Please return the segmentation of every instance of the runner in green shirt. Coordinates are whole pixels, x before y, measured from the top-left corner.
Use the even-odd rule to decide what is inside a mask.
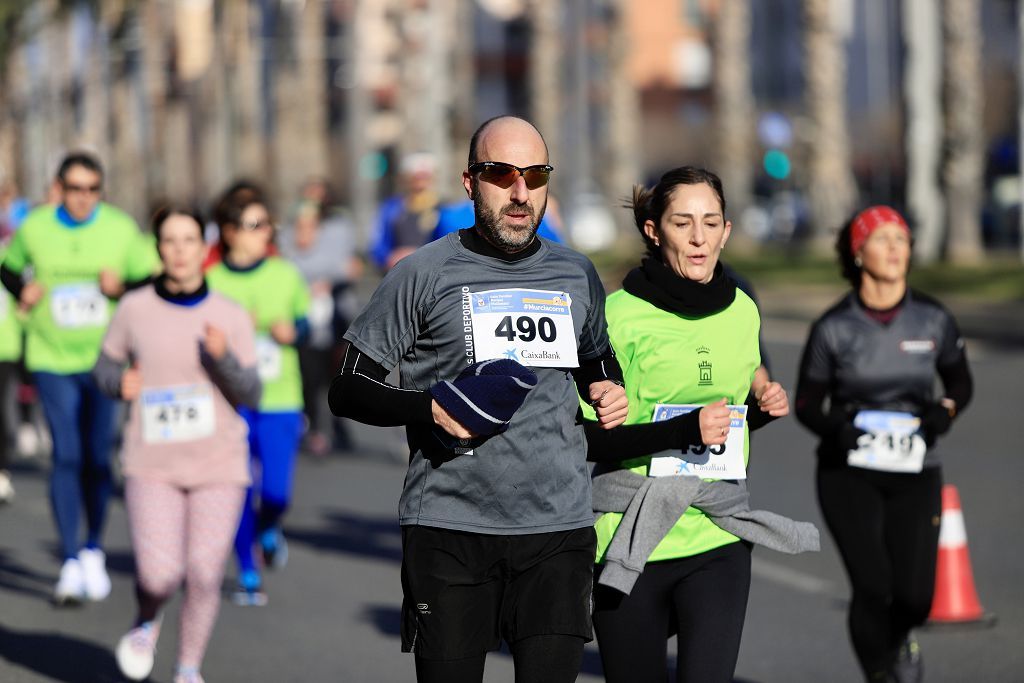
[[[31,212],[14,236],[0,269],[0,279],[26,313],[26,366],[32,374],[53,439],[53,469],[51,477],[51,499],[64,561],[54,595],[56,603],[104,599],[111,588],[100,543],[111,485],[109,458],[114,432],[114,401],[101,393],[90,372],[96,360],[114,303],[126,290],[147,280],[157,269],[158,261],[152,239],[141,234],[135,221],[121,210],[100,201],[104,174],[98,161],[89,154],[73,153],[63,160],[56,175],[62,197],[58,206],[44,205]],[[79,514],[84,507],[88,531],[84,546],[79,543]]]
[[[717,525],[702,509],[681,505],[678,513],[668,514],[674,489],[654,488],[649,477],[676,475],[677,484],[698,486],[701,480],[745,478],[749,431],[789,412],[786,391],[775,381],[751,389],[760,361],[758,350],[759,315],[754,304],[723,272],[718,258],[730,234],[721,180],[707,170],[684,166],[667,172],[653,189],[635,188],[634,217],[648,250],[647,258],[625,278],[622,289],[608,297],[606,309],[610,339],[623,372],[630,409],[627,424],[658,423],[691,410],[698,412],[700,438],[686,436],[681,449],[595,468],[594,509],[605,512],[596,522],[599,561],[594,596],[594,625],[608,682],[663,682],[668,678],[666,641],[671,632],[678,632],[678,669],[675,681],[732,682],[743,625],[750,580],[750,545]],[[624,477],[643,495],[642,511],[627,530],[633,546],[650,537],[651,553],[636,559],[640,568],[608,564],[617,531],[625,522],[623,508],[601,507],[609,497],[607,482],[625,469],[635,474]],[[651,519],[662,516],[667,533],[653,537]],[[632,569],[636,578],[622,580]]]
[[[3,290],[0,294],[0,403],[6,402],[7,398],[16,385],[18,374],[18,365],[22,352],[22,326],[16,300],[7,292]],[[7,431],[7,420],[0,420],[0,503],[9,503],[13,498],[15,493],[8,468],[9,464],[9,451],[11,439]],[[0,261],[2,261],[7,249],[6,244],[0,246]]]
[[[263,605],[266,601],[260,574],[253,556],[253,544],[258,540],[267,566],[279,568],[287,562],[287,547],[280,527],[281,519],[291,500],[294,464],[303,430],[302,387],[296,345],[303,343],[308,335],[307,313],[310,305],[310,294],[302,276],[292,264],[269,253],[274,231],[267,207],[260,201],[249,199],[227,208],[221,227],[224,250],[223,259],[206,273],[209,286],[241,304],[249,313],[255,324],[259,373],[264,386],[258,410],[240,409],[249,424],[250,457],[260,465],[253,468],[259,491],[258,508],[254,500],[254,486],[250,487],[235,541],[235,550],[240,570],[236,603],[243,605]]]

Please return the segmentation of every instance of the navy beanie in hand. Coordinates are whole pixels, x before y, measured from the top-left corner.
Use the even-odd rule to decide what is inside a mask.
[[[464,369],[454,381],[441,381],[429,388],[431,395],[452,417],[476,435],[489,436],[505,431],[511,418],[524,402],[528,393],[536,386],[538,379],[533,371],[517,362],[509,359],[496,359],[475,363]]]

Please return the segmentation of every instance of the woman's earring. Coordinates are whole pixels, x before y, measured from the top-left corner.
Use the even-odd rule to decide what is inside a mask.
[[[854,259],[854,263],[856,267],[860,268],[863,264],[862,260],[860,256],[856,256]]]
[[[658,240],[654,240],[654,242],[655,246],[660,247],[660,241]]]

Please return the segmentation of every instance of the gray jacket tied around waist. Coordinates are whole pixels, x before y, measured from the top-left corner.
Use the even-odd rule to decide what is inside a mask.
[[[795,521],[772,512],[749,509],[749,496],[745,481],[721,480],[708,482],[694,476],[648,477],[623,469],[606,471],[595,470],[593,481],[593,505],[595,512],[625,513],[607,549],[598,583],[629,594],[652,552],[690,506],[700,509],[719,527],[744,540],[786,553],[793,554],[820,549],[818,529],[812,523]]]

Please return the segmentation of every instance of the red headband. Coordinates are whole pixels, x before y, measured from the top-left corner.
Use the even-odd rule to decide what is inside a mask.
[[[876,205],[859,212],[851,224],[850,241],[852,252],[856,254],[873,231],[882,225],[892,223],[901,227],[909,236],[910,232],[908,224],[900,214],[890,207],[882,205]]]

